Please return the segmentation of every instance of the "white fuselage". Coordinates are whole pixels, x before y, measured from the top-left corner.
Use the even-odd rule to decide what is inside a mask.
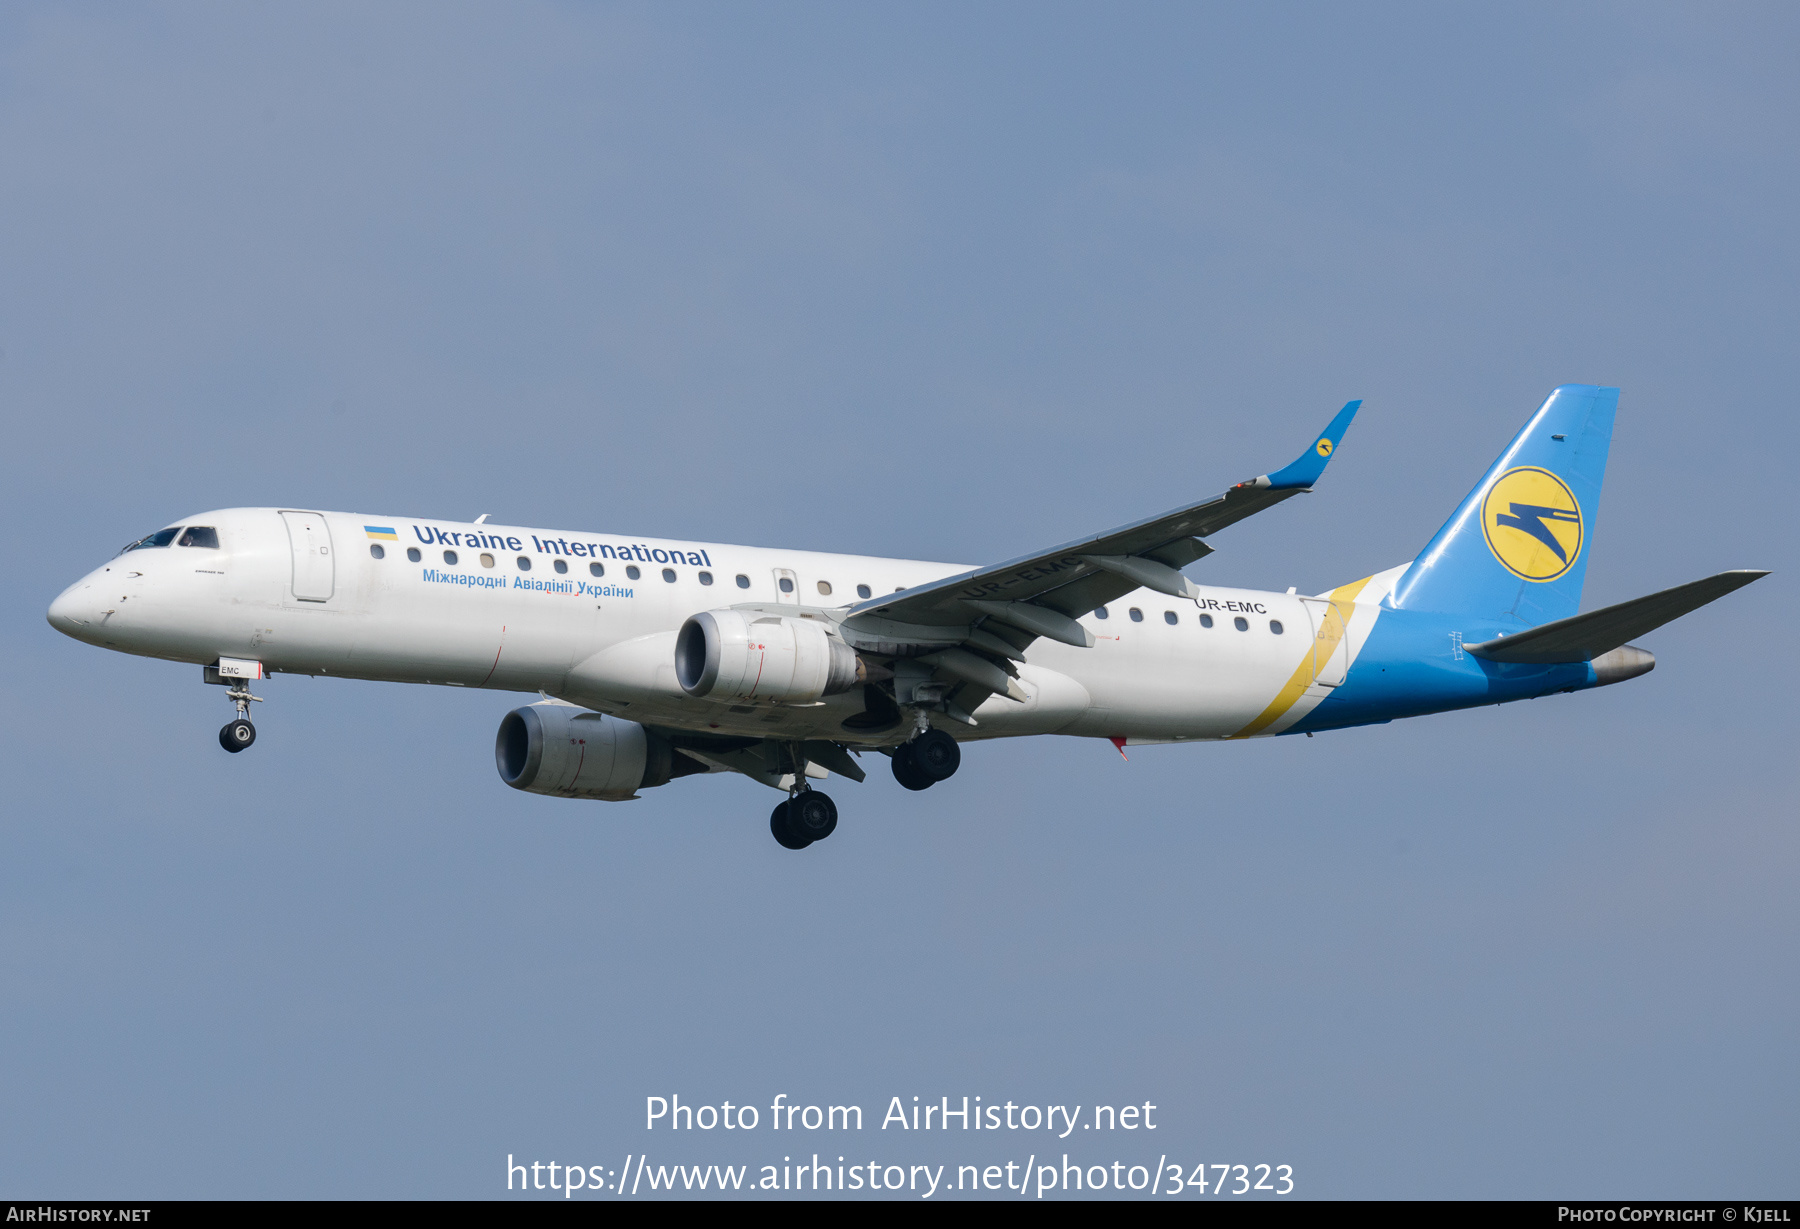
[[[892,731],[844,726],[864,710],[861,689],[811,705],[724,704],[687,696],[675,681],[673,642],[690,614],[743,604],[790,607],[796,616],[825,618],[863,600],[966,571],[954,564],[377,516],[239,508],[190,516],[179,524],[214,528],[219,548],[173,545],[127,551],[71,586],[50,609],[51,623],[81,640],[131,653],[197,664],[249,658],[276,672],[543,693],[643,723],[766,738],[819,738],[878,746],[896,741]],[[1308,667],[1280,716],[1249,733],[1276,734],[1304,716],[1330,689],[1310,680],[1320,602],[1286,594],[1206,587],[1194,601],[1141,589],[1081,619],[1098,643],[1085,649],[1039,639],[1026,652],[1019,676],[1026,702],[992,696],[975,712],[976,726],[936,719],[960,739],[1055,733],[1148,741],[1225,738],[1245,732]],[[1344,655],[1352,660],[1375,622],[1386,584],[1371,583],[1339,606],[1349,617]]]

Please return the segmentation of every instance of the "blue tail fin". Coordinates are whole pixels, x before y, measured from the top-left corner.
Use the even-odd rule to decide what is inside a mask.
[[[1589,542],[1597,512],[1619,389],[1567,384],[1555,390],[1397,582],[1391,602],[1398,608],[1469,614],[1515,620],[1530,627],[1578,613]]]

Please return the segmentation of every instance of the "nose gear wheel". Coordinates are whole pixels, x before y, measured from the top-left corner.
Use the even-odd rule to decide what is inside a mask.
[[[254,725],[246,718],[240,718],[227,723],[219,732],[219,741],[224,750],[235,754],[249,748],[256,740],[256,731]]]
[[[219,742],[222,748],[228,752],[235,754],[249,748],[256,741],[256,730],[249,718],[249,707],[252,702],[263,702],[262,698],[255,696],[249,691],[248,682],[244,680],[229,680],[231,689],[227,691],[227,698],[233,702],[237,711],[237,717],[222,727],[219,733]],[[207,672],[208,681],[227,682],[216,677],[216,672],[209,667]]]

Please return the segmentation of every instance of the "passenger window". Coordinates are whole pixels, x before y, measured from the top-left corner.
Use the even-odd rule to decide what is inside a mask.
[[[483,568],[492,569],[495,565],[495,557],[490,553],[482,553],[479,557],[479,562]]]
[[[409,561],[416,563],[420,562],[422,558],[420,550],[417,547],[407,548],[407,557]]]
[[[866,584],[860,584],[855,587],[859,598],[868,599],[872,597],[872,591],[870,586]]]
[[[1095,609],[1093,613],[1096,619],[1104,620],[1109,618],[1109,611],[1104,605]]]
[[[698,576],[700,584],[704,586],[711,586],[714,581],[713,575],[708,571],[699,571]]]
[[[750,586],[750,581],[747,575],[743,574],[738,574],[735,579],[737,587],[741,589],[748,589]]]
[[[377,543],[371,543],[369,548],[371,557],[378,560],[385,558],[385,552],[383,547]]]
[[[213,527],[195,526],[187,529],[180,538],[178,544],[182,546],[212,549],[219,549],[219,543],[216,531]]]
[[[783,577],[779,579],[779,587],[782,593],[790,593],[794,592],[795,587],[792,579],[787,577]]]
[[[121,550],[121,554],[134,550],[169,546],[180,532],[180,526],[159,531],[129,544]]]
[[[1209,628],[1213,627],[1213,620],[1211,614],[1200,614],[1200,623],[1203,628]]]
[[[527,572],[531,570],[531,560],[525,556],[517,556],[516,561],[517,569],[523,572]]]
[[[663,580],[667,583],[674,583],[676,580],[676,572],[670,568],[664,568],[661,574]]]
[[[1130,619],[1134,622],[1143,622],[1143,615],[1140,609],[1134,607],[1129,609],[1129,613]]]
[[[1242,632],[1248,630],[1248,623],[1246,619],[1241,616],[1234,618],[1234,625],[1236,629]]]
[[[455,566],[458,562],[458,556],[456,552],[451,550],[447,550],[443,552],[443,562],[447,565]]]
[[[823,596],[828,596],[832,594],[833,588],[829,581],[821,580],[817,582],[818,593]]]
[[[591,562],[588,566],[589,573],[595,577],[600,577],[604,575],[604,565],[598,562]]]
[[[553,562],[553,567],[556,573],[561,574],[566,574],[568,570],[568,566],[565,560],[557,557]]]
[[[628,565],[626,569],[627,578],[635,580],[641,577],[641,570],[635,565]]]
[[[1172,625],[1176,625],[1178,621],[1178,617],[1176,613],[1172,611],[1165,611],[1164,619],[1167,624]]]
[[[1277,620],[1271,620],[1269,624],[1269,628],[1272,634],[1279,635],[1283,634],[1284,628],[1281,622]]]

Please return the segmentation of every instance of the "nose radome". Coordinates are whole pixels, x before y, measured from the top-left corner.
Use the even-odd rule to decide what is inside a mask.
[[[91,585],[87,582],[79,582],[61,593],[51,604],[47,613],[47,621],[59,631],[72,636],[79,636],[82,630],[92,621],[91,604],[86,598]]]

